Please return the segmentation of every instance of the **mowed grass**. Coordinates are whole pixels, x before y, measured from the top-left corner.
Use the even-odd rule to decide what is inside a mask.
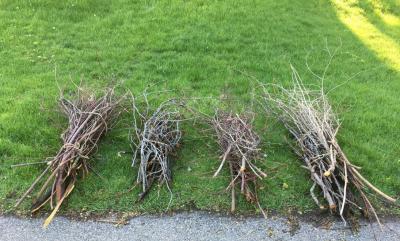
[[[82,78],[84,84],[98,90],[114,81],[124,81],[123,86],[139,94],[148,84],[155,84],[155,88],[175,90],[159,97],[178,95],[201,100],[188,102],[205,112],[212,113],[215,106],[222,105],[219,100],[221,96],[230,96],[229,106],[238,111],[249,109],[253,89],[257,82],[289,84],[291,80],[290,63],[296,67],[306,83],[316,85],[320,84],[306,67],[306,59],[314,72],[321,75],[329,59],[326,47],[339,50],[326,74],[325,89],[341,85],[328,95],[342,123],[338,138],[349,158],[357,165],[363,167],[362,173],[374,184],[389,194],[398,197],[400,193],[400,76],[399,69],[377,53],[377,48],[373,50],[339,20],[335,6],[328,1],[251,0],[233,1],[176,1],[18,1],[0,0],[0,209],[4,212],[15,212],[13,205],[41,171],[45,165],[11,168],[12,164],[40,161],[55,154],[61,145],[60,136],[68,121],[57,111],[58,84],[73,89],[71,81],[79,82]],[[93,173],[78,182],[74,191],[62,208],[63,212],[87,211],[100,213],[111,211],[146,213],[165,211],[170,199],[167,189],[155,187],[143,203],[135,203],[139,189],[128,192],[136,179],[136,169],[131,167],[131,155],[118,155],[118,151],[129,151],[128,130],[129,119],[125,117],[121,124],[103,139],[90,163],[99,175]],[[204,125],[188,121],[183,124],[184,135],[182,148],[174,159],[173,176],[173,197],[170,210],[195,209],[229,211],[230,193],[225,191],[229,178],[227,169],[217,178],[211,178],[219,164],[217,144]],[[256,128],[262,139],[263,155],[257,164],[270,175],[260,185],[259,195],[261,204],[265,209],[282,211],[292,208],[305,211],[318,209],[309,196],[311,182],[307,172],[285,142],[290,139],[283,127],[256,105],[253,109],[257,114]],[[393,53],[399,52],[400,36],[400,25],[387,24],[376,12],[376,2],[380,6],[378,10],[395,20],[400,17],[398,1],[351,1],[350,8],[363,9],[362,13],[384,35],[395,43]],[[243,213],[254,213],[254,207],[241,199],[237,210]],[[29,197],[17,211],[28,211],[31,202]],[[399,208],[391,208],[392,212],[399,213]]]

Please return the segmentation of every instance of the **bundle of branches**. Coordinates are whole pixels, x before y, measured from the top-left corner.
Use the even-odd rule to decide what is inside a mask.
[[[181,120],[178,108],[179,104],[174,100],[169,100],[160,104],[154,112],[150,111],[148,106],[144,114],[140,112],[134,101],[133,102],[134,115],[140,118],[134,117],[134,128],[135,136],[132,136],[132,144],[134,151],[132,165],[133,167],[138,157],[140,158],[137,180],[137,184],[142,184],[142,192],[140,193],[138,201],[141,201],[146,195],[153,184],[154,180],[158,180],[160,186],[165,183],[172,197],[172,193],[170,187],[170,183],[172,179],[170,156],[175,152],[179,144],[181,138],[180,123]],[[148,105],[147,98],[145,95],[146,103]]]
[[[50,171],[50,175],[44,183],[38,193],[38,197],[32,208],[32,212],[37,211],[47,203],[50,203],[52,211],[51,215],[47,218],[44,224],[45,228],[50,223],[63,202],[73,190],[78,175],[81,171],[83,175],[89,171],[90,167],[87,162],[91,154],[96,150],[98,142],[105,132],[109,130],[113,122],[119,113],[117,107],[120,100],[117,100],[114,94],[114,89],[108,89],[102,97],[96,98],[95,95],[87,93],[78,87],[76,94],[74,99],[70,100],[64,97],[62,93],[59,101],[61,109],[70,121],[68,127],[62,135],[63,146],[61,147],[56,156],[49,161],[46,169],[37,178],[26,192],[16,204],[17,207],[23,200],[34,188],[41,179]]]
[[[260,151],[259,147],[260,139],[254,131],[251,123],[251,119],[243,115],[241,115],[217,111],[212,120],[212,125],[215,130],[222,153],[221,158],[221,163],[214,175],[214,177],[218,175],[226,161],[228,162],[231,176],[231,181],[227,189],[231,189],[232,202],[231,205],[231,211],[234,212],[236,204],[235,189],[238,185],[241,192],[249,202],[257,204],[262,213],[266,216],[258,201],[257,194],[257,185],[256,180],[257,178],[261,179],[267,176],[252,162],[257,159]]]
[[[305,163],[305,168],[309,170],[313,184],[310,190],[311,196],[318,206],[324,209],[324,205],[320,204],[318,197],[314,193],[316,185],[322,190],[323,196],[332,212],[338,212],[345,223],[348,216],[356,210],[362,210],[368,218],[372,212],[379,224],[379,219],[365,191],[368,188],[389,202],[395,202],[395,200],[382,192],[362,176],[359,171],[360,167],[353,165],[348,159],[338,143],[336,138],[340,125],[338,120],[333,112],[323,88],[317,91],[312,91],[305,88],[296,70],[292,66],[292,77],[294,85],[292,89],[285,89],[284,87],[274,85],[276,91],[273,93],[264,88],[265,96],[267,110],[274,112],[295,139],[297,144],[294,148],[295,151]]]

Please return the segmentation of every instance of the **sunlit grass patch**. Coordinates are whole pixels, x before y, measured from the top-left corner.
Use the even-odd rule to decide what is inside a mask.
[[[339,18],[365,45],[376,53],[378,57],[387,62],[396,70],[400,70],[400,46],[398,41],[388,36],[371,23],[365,15],[365,12],[360,8],[355,5],[359,0],[344,1],[340,0],[332,0]],[[388,22],[392,25],[397,25],[400,21],[398,17],[391,14],[386,14],[377,8],[376,11],[381,18],[386,22]]]

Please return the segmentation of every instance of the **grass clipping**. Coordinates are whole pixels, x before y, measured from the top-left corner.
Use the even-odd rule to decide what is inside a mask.
[[[220,172],[226,161],[228,162],[231,176],[231,181],[227,189],[231,189],[231,195],[232,199],[231,206],[231,212],[235,211],[236,204],[235,189],[239,186],[241,192],[249,202],[257,204],[265,218],[266,214],[260,206],[257,196],[257,187],[256,182],[257,178],[262,179],[267,175],[252,162],[258,158],[260,150],[259,147],[260,140],[259,136],[255,133],[251,124],[251,119],[246,117],[235,114],[217,111],[211,122],[214,129],[217,135],[220,148],[222,153],[221,158],[221,163],[214,175],[215,178]]]
[[[336,138],[340,125],[338,120],[333,112],[322,87],[321,90],[313,92],[305,88],[296,70],[292,66],[292,77],[294,85],[292,89],[286,89],[281,86],[274,86],[275,92],[268,91],[266,86],[264,90],[267,110],[275,113],[279,118],[295,139],[297,146],[295,151],[305,163],[305,168],[309,170],[313,184],[310,190],[311,196],[318,206],[325,208],[319,201],[318,197],[314,193],[316,185],[322,190],[323,196],[332,212],[338,212],[342,219],[346,222],[346,217],[355,209],[362,210],[367,218],[372,213],[380,225],[380,222],[375,210],[367,196],[365,190],[369,189],[391,203],[396,201],[384,193],[374,186],[359,173],[360,168],[352,164],[348,159],[338,143]]]
[[[62,93],[59,102],[62,111],[68,118],[69,122],[68,127],[61,137],[63,142],[62,146],[55,157],[50,160],[46,169],[37,178],[26,192],[19,200],[16,205],[17,207],[28,194],[32,192],[34,188],[45,175],[49,172],[51,173],[44,183],[37,195],[37,199],[32,208],[32,212],[37,211],[47,203],[50,203],[52,211],[51,215],[45,220],[44,227],[47,227],[54,217],[63,202],[73,190],[79,173],[85,174],[89,172],[90,167],[87,162],[91,154],[96,150],[99,140],[110,128],[113,122],[118,115],[117,107],[119,102],[114,95],[114,89],[109,89],[105,91],[104,95],[98,98],[78,87],[78,89],[71,100],[66,98]]]
[[[151,112],[149,108],[146,95],[145,97],[147,106],[146,111],[140,112],[133,99],[134,119],[134,134],[131,141],[134,152],[132,166],[136,164],[138,157],[140,158],[137,179],[137,184],[142,185],[142,191],[139,195],[138,201],[141,201],[149,191],[154,181],[157,180],[161,185],[165,183],[171,195],[169,206],[172,199],[172,194],[170,186],[172,178],[171,162],[170,157],[176,150],[179,146],[182,134],[180,128],[181,119],[178,108],[179,106],[175,100],[169,100],[161,103],[155,111]]]

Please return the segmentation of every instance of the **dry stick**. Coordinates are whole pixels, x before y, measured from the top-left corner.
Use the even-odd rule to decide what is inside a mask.
[[[370,188],[375,192],[387,200],[387,201],[392,202],[396,202],[396,199],[393,198],[384,193],[373,185],[366,179],[353,167],[351,167],[351,169],[356,175],[359,178]]]
[[[20,167],[28,166],[33,165],[48,163],[48,161],[42,161],[38,162],[26,163],[15,164],[10,166],[11,168]]]
[[[122,99],[116,99],[114,93],[114,89],[107,90],[104,96],[97,99],[90,95],[83,93],[79,87],[76,95],[76,99],[72,101],[65,99],[61,92],[60,106],[63,111],[69,120],[69,126],[62,135],[62,139],[64,143],[56,155],[49,163],[50,164],[42,174],[36,179],[32,185],[17,203],[16,205],[20,204],[27,194],[31,192],[38,182],[50,168],[52,169],[50,175],[42,186],[38,194],[38,199],[34,205],[34,212],[49,202],[53,211],[45,223],[45,227],[50,222],[60,207],[62,203],[71,193],[80,170],[84,173],[89,171],[87,167],[86,161],[89,155],[96,149],[97,143],[102,135],[109,129],[115,118],[119,114],[117,107]],[[53,197],[56,196],[56,205],[53,210]],[[49,192],[43,193],[49,187]]]
[[[46,189],[46,186],[47,188],[49,184],[56,174],[56,173],[57,172],[53,171],[50,176],[49,176],[45,182],[42,186],[42,187],[39,191],[37,195],[37,196],[41,196]]]
[[[137,183],[142,185],[142,192],[139,196],[138,200],[142,200],[149,191],[154,180],[158,178],[160,184],[165,183],[171,195],[170,203],[172,199],[172,193],[169,184],[171,178],[170,155],[177,149],[181,137],[180,124],[181,119],[179,115],[178,104],[175,100],[169,100],[160,104],[154,112],[150,113],[149,103],[147,99],[147,94],[145,91],[143,94],[145,100],[146,108],[145,114],[140,112],[133,97],[132,102],[134,114],[138,114],[138,118],[134,116],[133,128],[136,136],[136,140],[131,136],[132,146],[136,147],[139,151],[135,150],[132,163],[134,166],[136,158],[136,154],[140,154],[140,160],[137,178]]]
[[[236,204],[235,189],[233,186],[231,189],[231,212],[235,212]],[[233,180],[232,182],[234,182],[234,177],[233,169],[232,164],[233,163],[229,162],[230,171],[232,180]]]
[[[50,166],[48,166],[35,180],[28,189],[21,197],[17,202],[14,207],[15,208],[19,206],[26,197],[26,196],[30,194],[36,185],[45,174],[50,170]]]
[[[312,179],[314,183],[310,190],[311,195],[317,205],[320,205],[313,192],[316,185],[320,187],[323,192],[325,199],[333,211],[339,206],[339,213],[343,220],[346,220],[343,216],[345,208],[360,207],[358,203],[364,202],[364,211],[373,213],[379,223],[379,220],[374,208],[361,188],[367,187],[383,198],[390,202],[395,202],[396,200],[387,195],[374,186],[356,170],[360,168],[350,163],[346,156],[336,141],[336,135],[340,125],[334,114],[325,94],[323,88],[319,91],[313,92],[307,89],[303,86],[302,81],[295,69],[292,66],[293,85],[293,89],[286,89],[281,86],[270,85],[278,90],[275,94],[271,94],[264,85],[265,98],[267,105],[267,110],[275,113],[294,137],[297,142],[297,150],[294,150],[306,163]],[[350,185],[355,188],[355,191],[359,193],[361,199],[351,192]]]
[[[221,158],[221,162],[214,176],[218,175],[226,161],[228,162],[231,176],[231,181],[227,188],[227,191],[230,187],[232,199],[231,204],[231,212],[235,211],[236,202],[235,191],[236,185],[240,186],[241,193],[246,196],[246,199],[250,201],[255,201],[266,218],[266,214],[262,209],[257,197],[257,190],[256,179],[259,178],[261,179],[267,175],[253,164],[252,160],[257,159],[259,151],[257,147],[259,144],[259,138],[254,132],[251,127],[250,120],[237,114],[227,113],[216,111],[216,113],[210,121],[217,135],[222,154]],[[254,195],[248,183],[251,182],[254,184]],[[237,181],[238,178],[241,181]]]
[[[47,228],[47,227],[51,222],[53,219],[55,215],[59,209],[65,198],[71,193],[74,188],[74,185],[72,184],[70,184],[67,189],[65,194],[57,204],[56,206],[50,215],[45,221],[43,225],[43,228]]]
[[[351,165],[350,167],[351,169],[356,175],[359,178],[370,188],[375,192],[384,198],[388,201],[393,203],[396,202],[396,199],[393,198],[384,193],[373,185],[358,172],[357,168],[352,165],[351,164],[344,153],[340,150],[344,159],[346,163]]]
[[[257,191],[256,191],[255,192],[255,194],[257,205],[259,209],[262,213],[265,219],[267,219],[267,216],[268,218],[267,212],[265,212],[261,206],[260,202],[258,200],[258,196]],[[257,190],[257,187],[256,185],[255,189],[256,190]]]
[[[232,147],[232,145],[229,145],[226,151],[225,152],[220,165],[216,172],[214,173],[213,177],[216,177],[222,169],[223,166]]]
[[[347,167],[346,162],[342,163],[344,164],[344,170],[345,174],[344,181],[344,189],[343,200],[346,200],[348,180]],[[342,204],[340,211],[340,214],[343,218],[343,213],[345,205]]]

